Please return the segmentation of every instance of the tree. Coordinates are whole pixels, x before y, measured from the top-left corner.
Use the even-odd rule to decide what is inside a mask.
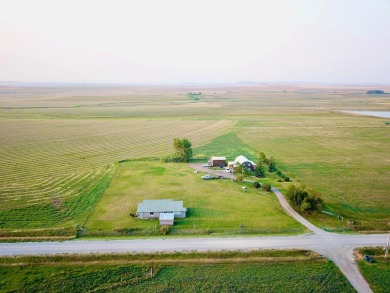
[[[243,174],[243,167],[240,163],[236,163],[236,166],[234,168],[234,173],[237,174]]]
[[[261,165],[256,165],[256,166],[253,173],[254,173],[254,176],[261,178],[263,178],[265,175],[265,171],[263,166]]]
[[[175,149],[174,159],[178,162],[189,162],[190,158],[192,157],[192,145],[190,141],[186,138],[181,139],[179,138],[174,138],[173,141],[173,145]]]
[[[315,212],[319,211],[322,207],[323,201],[319,193],[313,190],[309,190],[303,185],[291,185],[287,190],[287,197],[295,209],[300,212],[307,213]]]
[[[275,160],[273,156],[272,155],[270,159],[268,159],[269,171],[270,173],[271,171],[271,173],[276,171],[277,170]]]
[[[259,154],[258,161],[258,165],[262,165],[263,163],[267,164],[268,162],[267,158],[266,157],[264,152],[260,152]]]

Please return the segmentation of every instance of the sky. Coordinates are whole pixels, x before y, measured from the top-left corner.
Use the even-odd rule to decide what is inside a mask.
[[[272,82],[309,82],[345,84],[390,84],[390,0],[284,0],[262,1],[240,0],[236,1],[202,0],[193,1],[177,0],[115,0],[109,1],[93,0],[0,0],[0,81],[44,82],[119,83],[140,83],[163,84],[188,82],[207,83],[223,83],[243,81]]]

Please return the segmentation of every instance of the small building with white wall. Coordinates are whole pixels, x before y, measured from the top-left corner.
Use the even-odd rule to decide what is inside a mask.
[[[183,207],[183,201],[175,201],[171,199],[161,199],[157,200],[145,200],[138,204],[137,210],[137,214],[138,218],[143,219],[151,219],[158,218],[160,219],[160,225],[168,225],[166,224],[161,224],[162,223],[173,223],[174,218],[185,218],[186,216],[187,208]]]

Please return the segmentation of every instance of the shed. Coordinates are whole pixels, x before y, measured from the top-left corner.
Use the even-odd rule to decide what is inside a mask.
[[[160,213],[159,218],[160,226],[173,226],[174,224],[174,213]]]
[[[226,157],[218,157],[215,156],[211,157],[209,161],[209,165],[213,167],[221,167],[221,168],[226,166]]]

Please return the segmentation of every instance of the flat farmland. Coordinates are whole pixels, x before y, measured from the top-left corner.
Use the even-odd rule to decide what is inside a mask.
[[[81,291],[85,292],[98,291],[129,292],[177,292],[181,291],[190,292],[285,292],[289,290],[296,292],[356,292],[339,270],[332,262],[314,255],[309,251],[272,251],[203,253],[128,255],[130,254],[110,255],[99,254],[58,256],[50,257],[23,257],[1,258],[0,275],[0,290],[6,292],[22,291],[35,292],[68,292]],[[152,269],[153,274],[148,276]]]
[[[84,226],[91,235],[97,232],[108,233],[114,230],[126,230],[132,231],[140,229],[142,233],[158,234],[159,228],[158,220],[146,220],[130,217],[130,213],[136,214],[137,204],[146,199],[167,199],[181,200],[188,209],[187,218],[175,220],[174,232],[179,234],[184,233],[192,234],[221,232],[242,233],[249,232],[263,233],[296,234],[304,232],[305,228],[284,213],[274,194],[251,189],[244,193],[240,185],[229,180],[203,180],[199,177],[203,174],[195,173],[187,164],[152,162],[139,162],[127,162],[119,164],[115,175],[100,201]],[[240,228],[240,224],[244,224],[245,228]]]
[[[192,142],[195,156],[227,155],[230,159],[242,153],[253,158],[259,150],[275,157],[279,168],[291,178],[321,192],[326,204],[325,210],[335,214],[341,213],[347,220],[338,222],[336,217],[321,215],[310,219],[325,228],[341,227],[362,230],[388,230],[390,210],[390,160],[388,148],[390,140],[390,127],[385,124],[386,119],[345,114],[338,110],[363,110],[390,111],[390,95],[366,95],[367,87],[268,85],[244,86],[225,86],[118,87],[77,87],[53,88],[0,87],[0,229],[59,227],[65,225],[82,224],[93,210],[116,170],[118,161],[129,159],[136,160],[162,156],[172,152],[172,138],[187,137]],[[186,94],[191,91],[202,91],[198,101],[191,100]],[[353,222],[352,227],[347,225],[347,221]]]

